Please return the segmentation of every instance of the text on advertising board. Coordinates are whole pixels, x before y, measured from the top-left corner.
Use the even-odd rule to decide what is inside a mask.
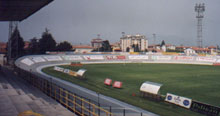
[[[188,98],[180,96],[175,95],[173,94],[167,93],[165,101],[172,103],[185,108],[190,108],[192,100]]]
[[[203,114],[210,116],[218,116],[220,111],[220,108],[215,106],[213,106],[206,104],[195,101],[192,101],[191,108],[189,108],[193,111]]]

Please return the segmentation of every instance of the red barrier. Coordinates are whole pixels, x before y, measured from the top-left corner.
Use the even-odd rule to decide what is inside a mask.
[[[220,66],[220,63],[213,63],[214,66]]]
[[[113,87],[116,88],[122,88],[122,82],[118,81],[116,81],[113,83]]]
[[[104,82],[104,84],[110,86],[112,82],[112,80],[108,78],[106,78]]]

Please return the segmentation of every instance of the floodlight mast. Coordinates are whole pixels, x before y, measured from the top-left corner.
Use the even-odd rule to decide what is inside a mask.
[[[202,20],[204,17],[203,13],[205,10],[205,5],[203,2],[202,4],[200,3],[198,4],[196,4],[195,8],[195,12],[197,12],[196,19],[197,17],[197,46],[200,48],[202,48],[203,45],[202,34],[203,36],[202,32],[202,28],[203,24],[202,26]]]

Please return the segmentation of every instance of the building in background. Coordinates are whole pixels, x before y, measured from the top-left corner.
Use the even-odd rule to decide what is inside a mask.
[[[186,48],[184,51],[185,54],[188,55],[196,55],[197,54],[195,50],[191,48]]]
[[[86,45],[73,45],[72,48],[73,49],[75,53],[88,53],[92,52],[94,48],[92,46]]]
[[[124,52],[135,52],[146,51],[148,48],[148,41],[144,35],[140,35],[138,34],[136,35],[122,35],[124,36],[120,38],[120,43],[121,51]]]
[[[7,52],[7,43],[1,42],[0,43],[0,54],[6,54]]]
[[[121,52],[120,43],[121,42],[114,42],[116,43],[111,44],[112,50],[114,52]]]
[[[101,48],[102,46],[102,44],[103,40],[101,39],[99,34],[97,35],[98,37],[94,39],[92,39],[91,44],[91,46],[95,49]]]
[[[24,50],[28,50],[29,49],[30,43],[29,41],[24,41]]]

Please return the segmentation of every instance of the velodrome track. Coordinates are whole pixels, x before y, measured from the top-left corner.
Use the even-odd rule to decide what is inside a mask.
[[[24,70],[29,71],[33,74],[37,75],[62,87],[68,90],[86,98],[88,98],[95,101],[99,101],[99,102],[104,105],[100,107],[105,107],[106,104],[112,107],[112,112],[117,115],[122,116],[120,109],[126,108],[126,116],[140,116],[141,111],[143,116],[153,116],[157,115],[130,105],[111,98],[106,96],[100,95],[94,92],[66,81],[47,75],[42,72],[41,73],[41,69],[45,67],[58,65],[69,64],[72,62],[79,62],[87,64],[92,63],[167,63],[188,64],[214,65],[212,64],[215,63],[220,63],[220,57],[211,57],[189,56],[179,56],[159,55],[33,55],[29,56],[25,56],[18,59],[15,63],[16,66]]]

